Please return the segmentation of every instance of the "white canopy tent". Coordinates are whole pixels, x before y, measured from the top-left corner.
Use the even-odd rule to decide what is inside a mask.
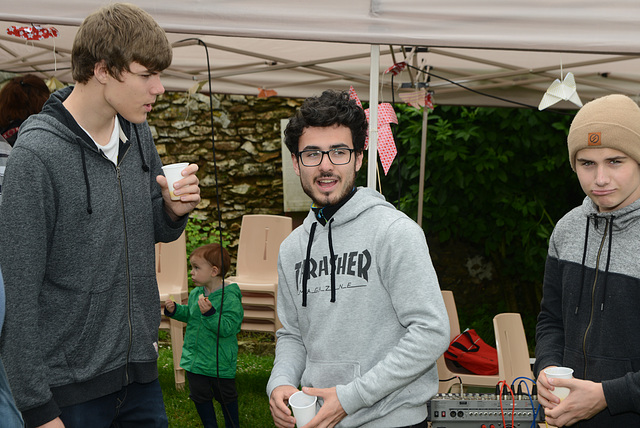
[[[259,88],[270,89],[285,97],[307,97],[329,87],[346,88],[353,85],[363,100],[368,99],[370,76],[370,45],[381,45],[379,73],[404,57],[406,50],[415,46],[423,48],[411,61],[418,67],[432,66],[431,89],[437,104],[498,105],[517,105],[472,92],[435,76],[439,76],[478,91],[536,107],[542,94],[553,80],[561,77],[561,70],[575,74],[580,96],[586,100],[611,92],[620,92],[635,96],[640,82],[640,4],[635,0],[613,0],[606,2],[591,0],[541,0],[527,2],[506,0],[325,0],[321,1],[263,0],[129,0],[151,13],[168,33],[170,40],[176,44],[174,62],[166,74],[165,83],[168,90],[183,90],[208,77],[204,49],[194,41],[178,42],[188,38],[198,38],[210,47],[214,93],[258,94]],[[104,0],[72,0],[53,2],[47,0],[5,1],[0,9],[0,70],[26,72],[40,69],[64,82],[69,82],[69,52],[76,28],[89,13],[108,2]],[[6,34],[5,28],[32,24],[56,27],[59,37],[31,42]],[[388,101],[392,99],[390,74],[380,75],[380,99]],[[412,83],[406,70],[394,79],[395,85]]]
[[[496,0],[331,0],[315,1],[271,0],[129,0],[151,13],[165,30],[175,47],[173,64],[164,74],[163,82],[168,90],[187,90],[208,79],[207,58],[198,40],[209,48],[213,92],[258,95],[261,89],[272,90],[285,97],[308,97],[328,88],[345,89],[353,86],[362,100],[399,101],[399,93],[428,85],[437,105],[536,106],[551,83],[568,72],[573,72],[582,102],[610,93],[623,93],[636,98],[640,90],[640,3],[636,0],[544,0],[528,1]],[[0,12],[0,72],[20,73],[35,72],[70,84],[69,57],[72,41],[77,27],[88,14],[108,2],[104,0],[68,0],[60,3],[47,0],[12,1],[4,0]],[[57,28],[59,37],[30,42],[7,34],[5,28],[33,24]],[[412,66],[393,78],[383,71],[408,57]],[[576,108],[573,104],[563,100],[552,108]],[[369,170],[370,184],[375,182],[374,157]],[[428,81],[426,69],[432,74]]]

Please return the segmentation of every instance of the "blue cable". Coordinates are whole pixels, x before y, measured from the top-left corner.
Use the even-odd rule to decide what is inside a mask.
[[[537,411],[533,403],[533,399],[530,392],[528,385],[525,380],[532,382],[532,386],[536,384],[535,380],[531,379],[527,377],[522,376],[514,379],[512,383],[512,387],[514,386],[516,381],[520,379],[519,386],[524,383],[530,402],[532,409],[533,414],[533,418],[532,422],[530,426],[531,428],[535,428],[537,421],[538,414],[541,409],[541,405],[539,404]]]

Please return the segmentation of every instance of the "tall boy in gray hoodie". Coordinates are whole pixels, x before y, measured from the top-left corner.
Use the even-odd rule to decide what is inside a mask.
[[[272,415],[276,426],[293,428],[295,421],[287,407],[287,399],[302,385],[305,392],[319,397],[323,407],[306,427],[427,427],[427,410],[426,403],[438,390],[436,360],[447,348],[449,337],[448,318],[423,232],[417,224],[384,200],[383,196],[371,189],[354,187],[355,177],[361,166],[367,125],[364,111],[344,92],[325,91],[321,96],[307,99],[285,130],[285,141],[291,153],[294,168],[305,191],[315,202],[302,226],[296,228],[281,246],[279,256],[278,315],[283,327],[278,331],[275,363],[267,387]]]
[[[78,30],[72,49],[72,72],[76,85],[53,94],[39,115],[32,116],[22,125],[6,169],[0,217],[0,260],[5,278],[7,310],[0,348],[17,404],[28,427],[38,426],[76,428],[119,426],[167,427],[167,421],[157,374],[157,335],[160,319],[160,302],[155,276],[154,243],[176,240],[186,225],[187,215],[200,201],[196,164],[187,168],[175,191],[181,200],[172,202],[146,118],[157,96],[164,92],[158,73],[169,65],[173,54],[165,34],[150,15],[134,5],[113,3],[88,16]]]

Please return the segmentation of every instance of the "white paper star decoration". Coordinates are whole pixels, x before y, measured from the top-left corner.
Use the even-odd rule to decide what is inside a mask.
[[[576,85],[574,75],[570,72],[566,74],[566,75],[563,81],[556,79],[549,87],[543,96],[538,108],[542,110],[562,100],[569,101],[580,107],[583,105],[577,93]]]

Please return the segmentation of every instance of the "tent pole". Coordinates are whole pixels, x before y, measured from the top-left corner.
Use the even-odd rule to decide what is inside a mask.
[[[421,149],[420,164],[419,181],[418,204],[417,219],[418,226],[422,226],[423,209],[424,189],[424,183],[426,160],[426,143],[427,137],[428,115],[429,109],[425,105],[423,108],[422,135],[421,136]]]
[[[369,122],[369,135],[368,158],[367,181],[367,187],[375,189],[376,185],[377,148],[378,138],[377,121],[378,123],[378,93],[379,75],[380,49],[380,45],[371,45],[370,68],[370,98],[369,109],[370,113]]]

